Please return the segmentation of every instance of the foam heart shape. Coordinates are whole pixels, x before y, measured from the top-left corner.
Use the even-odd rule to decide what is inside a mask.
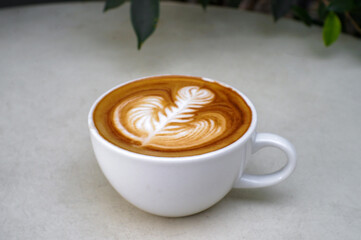
[[[198,111],[211,103],[214,98],[214,94],[210,90],[196,86],[188,86],[182,88],[177,91],[174,102],[171,102],[160,96],[137,96],[124,101],[117,107],[113,113],[113,120],[115,128],[123,135],[143,146],[154,148],[162,150],[192,149],[211,141],[219,136],[225,131],[226,125],[226,120],[220,113],[208,111]],[[128,106],[127,111],[123,111],[125,106]]]

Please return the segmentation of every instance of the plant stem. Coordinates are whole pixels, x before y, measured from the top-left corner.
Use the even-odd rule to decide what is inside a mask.
[[[345,12],[345,15],[349,20],[357,32],[361,34],[361,29],[356,22],[349,13],[350,12]]]

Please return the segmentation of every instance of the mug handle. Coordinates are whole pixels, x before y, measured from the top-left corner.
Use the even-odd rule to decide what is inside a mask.
[[[254,175],[244,174],[234,183],[233,188],[257,188],[270,186],[278,183],[284,180],[292,173],[295,168],[296,164],[296,152],[294,147],[289,141],[282,137],[274,134],[268,133],[257,133],[254,140],[253,145],[253,153],[265,147],[273,147],[278,148],[283,151],[286,155],[288,160],[285,166],[279,170],[269,174],[259,175]]]

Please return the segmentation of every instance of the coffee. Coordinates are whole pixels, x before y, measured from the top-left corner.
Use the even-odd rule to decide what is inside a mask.
[[[240,95],[233,90],[216,82],[203,80],[202,78],[183,76],[161,76],[142,79],[124,85],[110,92],[98,102],[93,114],[94,123],[101,136],[113,144],[129,151],[146,155],[165,157],[177,157],[198,155],[217,150],[227,146],[239,139],[247,130],[251,124],[252,116],[251,109]]]

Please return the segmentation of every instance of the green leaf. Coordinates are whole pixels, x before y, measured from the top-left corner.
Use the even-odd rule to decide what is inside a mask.
[[[318,16],[321,21],[324,21],[325,17],[326,18],[328,11],[328,10],[325,4],[321,1],[318,6]]]
[[[117,7],[123,4],[126,0],[106,0],[103,11],[106,12],[106,11]]]
[[[328,10],[331,11],[341,13],[348,11],[350,11],[354,6],[354,1],[352,0],[332,0],[328,6]]]
[[[206,10],[207,7],[209,3],[209,0],[200,0],[201,3],[204,10]]]
[[[138,49],[140,49],[145,40],[153,33],[156,27],[159,17],[159,0],[131,0],[131,18],[132,24],[137,36],[138,44]]]
[[[333,12],[329,12],[326,18],[323,28],[323,38],[325,46],[329,46],[336,41],[340,34],[341,30],[341,23],[339,17]]]
[[[274,21],[276,21],[285,15],[289,12],[294,2],[294,0],[271,0],[272,9],[273,17],[274,17]]]
[[[312,20],[307,11],[304,9],[298,6],[293,6],[292,9],[293,15],[303,21],[307,26],[311,26],[312,24]]]

